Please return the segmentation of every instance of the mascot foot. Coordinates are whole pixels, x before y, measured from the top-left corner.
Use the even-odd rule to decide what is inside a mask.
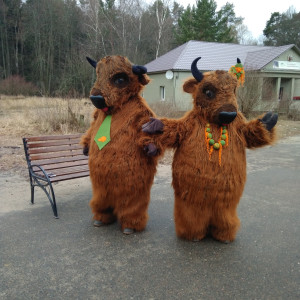
[[[134,229],[128,228],[124,228],[123,233],[123,234],[128,235],[129,235],[133,233],[134,233]]]
[[[230,240],[218,239],[214,237],[213,236],[214,239],[221,243],[225,244],[229,244],[234,241],[232,240]]]
[[[196,238],[191,239],[192,242],[200,242],[206,237],[204,236],[199,238],[198,237]]]
[[[230,244],[232,242],[228,240],[223,240],[225,241],[218,241],[224,244]]]
[[[101,227],[101,226],[105,225],[102,221],[96,220],[94,220],[93,225],[95,227]]]

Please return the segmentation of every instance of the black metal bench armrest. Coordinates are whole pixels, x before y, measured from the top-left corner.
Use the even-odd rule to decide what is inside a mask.
[[[35,164],[33,164],[29,166],[29,170],[31,175],[33,178],[48,182],[49,185],[50,181],[51,183],[49,175],[47,173],[42,166]],[[36,174],[36,173],[33,169],[33,167],[35,167],[39,168],[42,173],[43,173],[44,177],[43,177],[38,174]]]

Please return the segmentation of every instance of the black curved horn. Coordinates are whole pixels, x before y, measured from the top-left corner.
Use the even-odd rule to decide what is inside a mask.
[[[238,64],[242,62],[241,61],[238,57],[237,59],[237,62]]]
[[[147,68],[143,66],[135,65],[133,65],[132,68],[132,72],[137,75],[139,75],[146,74],[147,72]]]
[[[88,57],[85,58],[89,61],[88,62],[92,65],[92,67],[96,68],[97,64],[97,62]]]
[[[191,71],[194,78],[199,82],[203,79],[203,73],[198,70],[197,65],[198,60],[202,59],[200,58],[202,57],[199,57],[197,58],[192,62],[191,67]]]

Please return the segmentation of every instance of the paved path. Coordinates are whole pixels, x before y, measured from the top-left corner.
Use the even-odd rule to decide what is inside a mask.
[[[173,220],[173,191],[170,185],[170,167],[160,167],[152,191],[152,199],[149,210],[150,219],[145,232],[128,236],[122,235],[117,224],[102,228],[94,228],[91,224],[91,214],[88,205],[91,195],[90,186],[88,178],[75,180],[73,184],[61,183],[55,186],[60,220],[54,220],[48,203],[41,192],[36,198],[37,204],[33,206],[29,205],[29,184],[22,179],[19,184],[15,183],[16,177],[0,176],[1,191],[0,223],[0,299],[174,299],[285,299],[300,299],[300,196],[300,136],[283,141],[276,146],[248,152],[248,180],[239,208],[239,214],[242,225],[235,242],[227,245],[208,238],[198,243],[189,242],[176,238]]]

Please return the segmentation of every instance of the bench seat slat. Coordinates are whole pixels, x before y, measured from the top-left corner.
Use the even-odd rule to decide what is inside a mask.
[[[75,173],[76,174],[63,175],[50,178],[50,181],[53,182],[62,181],[72,179],[78,178],[85,177],[89,176],[89,171],[83,171],[85,172]]]
[[[77,173],[84,171],[88,171],[89,169],[87,165],[82,165],[84,166],[76,166],[65,168],[53,169],[46,171],[46,172],[50,178],[62,175]],[[42,171],[37,171],[36,174],[43,177],[43,175]]]

